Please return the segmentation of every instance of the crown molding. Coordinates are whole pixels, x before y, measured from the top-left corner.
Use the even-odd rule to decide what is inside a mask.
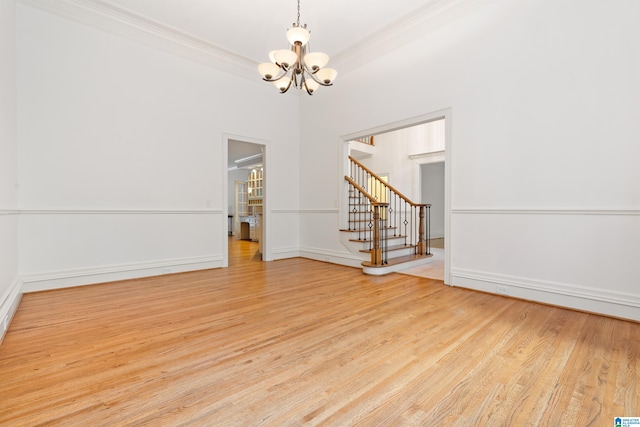
[[[256,69],[258,62],[215,44],[163,23],[102,0],[17,0],[18,2],[51,12],[64,17],[123,36],[230,73],[254,80],[257,74]],[[368,62],[386,54],[396,48],[413,40],[419,35],[424,33],[426,28],[431,31],[455,16],[446,12],[455,10],[459,13],[469,8],[477,8],[485,0],[430,0],[423,6],[375,32],[332,56],[331,62],[344,74]],[[462,9],[456,6],[471,5]]]
[[[160,49],[236,75],[240,75],[255,80],[257,75],[257,62],[203,39],[192,35],[173,27],[123,8],[115,6],[103,0],[18,0],[19,2],[95,27],[99,28]]]
[[[431,0],[419,9],[415,10],[380,29],[332,56],[331,61],[336,67],[341,69],[342,75],[346,71],[350,71],[372,60],[385,55],[398,47],[408,43],[428,31],[432,31],[461,13],[465,13],[466,9],[474,9],[486,1],[480,0]]]

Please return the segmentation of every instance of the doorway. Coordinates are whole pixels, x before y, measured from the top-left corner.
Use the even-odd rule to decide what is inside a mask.
[[[429,213],[430,230],[429,243],[430,251],[433,255],[432,262],[423,266],[408,270],[407,273],[414,275],[441,280],[444,280],[444,250],[447,243],[445,239],[445,162],[439,160],[438,162],[426,163],[420,163],[421,202],[430,204]]]
[[[412,193],[412,197],[416,200],[421,199],[422,191],[422,173],[421,168],[423,164],[441,163],[444,174],[443,192],[444,196],[442,219],[443,223],[442,237],[445,243],[442,249],[443,267],[441,277],[445,284],[450,284],[451,258],[451,174],[452,166],[451,155],[452,149],[451,126],[451,109],[446,109],[420,116],[342,136],[342,142],[343,162],[341,166],[346,175],[349,170],[350,141],[374,135],[376,143],[380,140],[379,136],[396,133],[395,138],[403,146],[402,159],[396,159],[397,164],[402,165],[400,179],[404,180],[402,187],[410,186]],[[427,124],[435,124],[427,131],[433,134],[426,146],[418,147],[403,143],[412,138],[412,132],[423,133]],[[343,196],[341,200],[340,208],[341,212],[348,212],[347,197]],[[369,149],[358,154],[365,157],[372,155]],[[432,141],[438,141],[442,145],[433,146]],[[346,215],[341,215],[341,221],[346,221]],[[425,204],[432,202],[422,199]],[[395,186],[396,177],[391,184]],[[346,184],[343,188],[347,191]]]
[[[266,145],[249,138],[233,136],[226,136],[225,146],[226,150],[225,162],[226,174],[226,194],[224,195],[227,219],[226,237],[223,251],[224,255],[223,266],[228,266],[238,262],[258,261],[265,260],[265,240],[267,225],[267,218],[265,206],[267,198],[266,191]]]
[[[430,212],[431,240],[437,240],[442,242],[434,244],[438,247],[444,248],[444,224],[445,178],[445,162],[436,162],[432,163],[420,164],[421,186],[421,202],[431,204]]]

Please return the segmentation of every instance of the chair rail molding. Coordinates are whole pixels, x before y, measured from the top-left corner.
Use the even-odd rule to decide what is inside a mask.
[[[223,210],[203,209],[22,209],[17,211],[17,213],[27,215],[89,215],[112,214],[122,215],[131,214],[177,214],[200,215],[223,215]]]
[[[338,214],[340,209],[336,208],[328,208],[324,209],[320,208],[318,209],[300,209],[298,212],[302,214],[310,214],[308,213],[315,214]]]
[[[627,209],[623,208],[613,209],[591,208],[451,208],[451,214],[478,215],[567,215],[602,215],[625,216],[640,216],[640,209]]]

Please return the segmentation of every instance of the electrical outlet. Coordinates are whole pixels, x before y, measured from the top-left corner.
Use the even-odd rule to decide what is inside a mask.
[[[507,286],[503,285],[497,285],[496,290],[496,291],[498,294],[509,295],[509,289]]]

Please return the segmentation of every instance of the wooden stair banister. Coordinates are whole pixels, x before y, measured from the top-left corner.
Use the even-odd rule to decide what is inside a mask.
[[[391,191],[398,195],[399,197],[412,206],[416,207],[421,206],[430,206],[430,204],[418,204],[413,202],[406,196],[394,187],[388,183],[384,181],[376,174],[361,163],[356,159],[349,155],[350,160],[372,176],[378,179],[380,183],[385,186]]]
[[[345,175],[345,180],[348,182],[358,190],[364,196],[373,204],[379,203],[378,202],[378,200],[377,200],[372,196],[362,187],[355,181],[350,177],[346,176]]]
[[[365,144],[373,146],[375,145],[374,142],[374,136],[371,136],[367,137],[355,138],[355,141]]]
[[[363,271],[367,274],[379,275],[403,269],[400,265],[418,265],[424,259],[432,256],[429,245],[430,231],[430,204],[422,203],[415,203],[393,186],[382,179],[376,174],[349,155],[350,164],[349,175],[345,176],[345,181],[348,185],[348,229],[342,231],[351,233],[347,245],[361,245],[359,252],[371,253],[371,261],[362,261]]]
[[[381,242],[381,211],[389,205],[388,203],[379,202],[354,180],[345,175],[345,179],[364,196],[367,198],[373,208],[372,229],[373,240],[371,252],[371,263],[374,265],[381,265],[385,262],[384,255],[384,251]]]
[[[430,253],[430,249],[428,245],[430,225],[428,211],[432,205],[428,204],[416,203],[390,184],[381,179],[378,175],[351,156],[348,156],[352,166],[351,169],[352,176],[345,176],[345,180],[348,182],[372,203],[379,202],[368,190],[357,182],[356,177],[360,175],[363,182],[368,178],[372,178],[377,186],[383,186],[389,194],[403,202],[410,209],[416,209],[418,226],[416,231],[411,221],[407,220],[406,212],[403,220],[399,227],[400,229],[404,224],[406,236],[410,234],[410,244],[414,233],[417,233],[416,246],[416,253],[419,255],[426,255]],[[394,215],[393,208],[389,208],[389,216]],[[407,230],[410,223],[412,224],[411,233]],[[398,211],[403,208],[400,205]]]

